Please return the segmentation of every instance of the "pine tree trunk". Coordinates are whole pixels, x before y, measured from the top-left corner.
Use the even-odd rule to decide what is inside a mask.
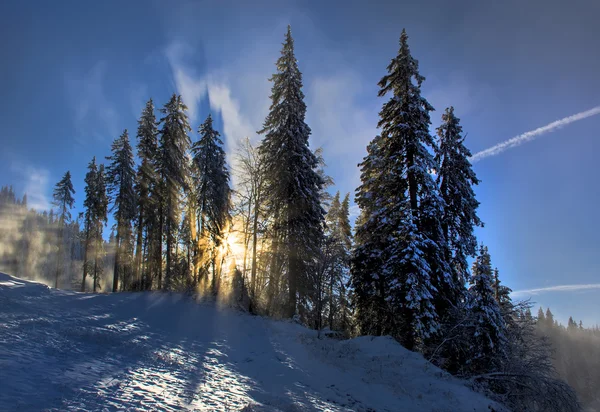
[[[200,215],[200,213],[197,213],[196,218],[197,230],[195,238],[194,249],[194,275],[195,283],[198,284],[200,280],[200,241],[202,234],[203,236]]]
[[[245,226],[244,237],[244,244],[243,267],[243,275],[245,279],[247,275],[247,261],[250,236],[249,232],[251,215],[251,207],[252,203],[250,196],[248,203],[248,215]]]
[[[143,232],[144,224],[143,226],[144,216],[144,208],[142,204],[140,204],[139,219],[138,223],[137,232],[136,252],[135,259],[135,277],[136,287],[141,290],[142,277],[141,270],[142,252],[143,236]]]
[[[85,283],[87,275],[88,265],[88,254],[90,239],[90,233],[89,224],[86,224],[85,247],[84,253],[83,274],[82,284],[81,288],[81,292],[85,292]]]
[[[215,267],[216,257],[213,249],[212,258],[212,284],[211,286],[213,294],[216,294],[216,271]]]
[[[383,333],[383,324],[385,321],[384,304],[385,306],[385,289],[383,279],[380,278],[377,283],[379,295],[378,297],[377,308],[376,331],[376,336],[381,336]]]
[[[161,204],[158,233],[157,239],[154,239],[156,250],[155,262],[158,272],[158,289],[161,290],[162,288],[162,240],[163,236],[164,214],[164,209]]]
[[[96,244],[94,250],[95,254],[94,261],[94,271],[93,288],[93,292],[95,293],[97,289],[98,263],[98,256],[99,244],[98,235],[96,235]]]
[[[253,245],[252,256],[251,279],[251,295],[254,300],[256,291],[256,284],[257,278],[256,280],[257,270],[257,242],[258,220],[258,210],[255,203],[255,209],[253,225]]]
[[[333,270],[330,277],[329,287],[329,291],[328,289],[329,295],[329,326],[332,331],[334,330],[333,323],[333,318],[334,318],[333,314],[334,310],[333,305],[333,283],[334,279]]]
[[[347,312],[346,301],[346,296],[345,289],[343,286],[343,282],[342,280],[342,284],[340,287],[340,299],[341,321],[341,330],[344,332],[348,331],[347,330],[347,317],[346,310]]]
[[[172,200],[170,195],[168,198],[167,211],[165,232],[166,238],[166,260],[165,283],[165,287],[170,289],[171,275],[171,259],[172,237],[172,229],[171,225],[172,221]]]
[[[418,210],[417,187],[416,180],[412,168],[414,165],[414,155],[413,148],[409,147],[407,151],[407,172],[409,188],[409,193],[411,210],[416,224],[418,217]]]
[[[288,293],[289,291],[288,300],[288,312],[287,314],[289,318],[293,318],[296,313],[297,299],[298,285],[298,281],[300,269],[300,260],[298,256],[296,250],[288,250],[288,257],[289,261],[288,265]]]
[[[66,204],[64,200],[63,202],[61,219],[60,217],[59,221],[58,244],[58,251],[56,268],[55,277],[55,289],[58,289],[58,281],[60,270],[62,265],[63,245],[64,218],[66,213]]]
[[[149,253],[148,249],[149,245],[149,232],[150,231],[146,230],[146,236],[143,241],[142,257],[141,274],[142,276],[141,280],[142,284],[141,290],[150,290],[152,282],[152,273],[149,266]]]
[[[114,265],[113,282],[112,291],[113,293],[118,291],[118,282],[120,266],[120,259],[121,249],[120,251],[121,226],[119,222],[117,225],[117,231],[115,240],[115,260]]]
[[[267,314],[271,315],[273,301],[276,291],[276,282],[278,266],[279,250],[280,246],[279,231],[276,225],[272,232],[273,241],[271,249],[272,249],[272,255],[269,273],[269,281],[267,297]],[[280,210],[278,206],[276,206],[274,212],[273,221],[278,223]]]

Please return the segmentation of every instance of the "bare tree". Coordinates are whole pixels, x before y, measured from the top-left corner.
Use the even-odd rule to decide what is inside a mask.
[[[247,259],[250,254],[250,296],[253,301],[256,297],[257,285],[259,235],[263,229],[263,215],[265,183],[260,158],[257,147],[253,145],[247,136],[238,145],[233,168],[236,179],[236,203],[235,210],[242,222],[242,231],[244,243],[243,274],[247,275]]]

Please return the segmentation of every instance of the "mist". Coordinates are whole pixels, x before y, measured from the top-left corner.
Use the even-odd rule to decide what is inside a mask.
[[[570,318],[567,326],[558,323],[549,308],[544,311],[541,307],[538,313],[537,328],[539,333],[548,338],[552,345],[553,351],[553,364],[560,377],[576,391],[584,410],[588,412],[600,411],[600,351],[600,330],[597,325],[590,327]]]
[[[54,287],[57,281],[56,276],[58,271],[58,287],[62,289],[79,291],[81,287],[83,256],[82,235],[80,229],[79,219],[73,219],[65,223],[62,250],[64,255],[59,259],[58,235],[59,227],[59,220],[52,209],[41,212],[28,208],[27,195],[22,198],[17,198],[12,187],[3,187],[0,191],[0,271],[22,278],[36,281]],[[112,267],[113,253],[109,242],[105,246],[105,255],[103,261],[103,274],[101,282],[101,290],[106,291],[110,290],[112,286]],[[86,288],[92,288],[91,279],[86,279]]]

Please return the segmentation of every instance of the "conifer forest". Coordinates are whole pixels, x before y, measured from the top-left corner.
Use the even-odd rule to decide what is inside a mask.
[[[380,105],[376,135],[370,136],[360,165],[344,164],[350,174],[357,168],[361,180],[354,193],[341,192],[328,174],[328,152],[312,145],[301,60],[297,59],[294,41],[305,42],[288,27],[270,78],[270,106],[260,130],[253,136],[240,136],[231,151],[227,148],[213,113],[194,125],[182,95],[175,93],[163,103],[151,99],[151,87],[135,130],[122,129],[110,146],[110,155],[76,160],[87,165],[85,176],[75,176],[67,169],[53,187],[51,208],[39,211],[29,206],[27,195],[7,181],[0,191],[0,271],[19,278],[34,280],[56,289],[101,296],[177,296],[223,306],[252,316],[294,323],[315,331],[317,339],[347,340],[368,336],[386,336],[509,411],[557,411],[600,410],[600,333],[597,325],[587,325],[571,318],[566,326],[555,320],[550,308],[511,295],[511,286],[503,281],[503,269],[496,267],[490,249],[476,237],[476,230],[485,230],[475,189],[483,185],[472,166],[471,137],[462,127],[460,107],[432,107],[422,86],[427,82],[406,30],[399,30],[398,48],[376,80]],[[85,187],[82,193],[74,191],[74,182],[82,177]],[[433,132],[431,128],[433,116],[442,122]]]

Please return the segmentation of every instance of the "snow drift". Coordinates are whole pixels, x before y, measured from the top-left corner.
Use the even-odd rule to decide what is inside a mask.
[[[280,411],[501,411],[501,407],[467,388],[463,383],[386,337],[362,337],[346,341],[318,338],[316,332],[293,323],[270,320],[197,302],[177,294],[155,293],[84,294],[50,289],[45,285],[0,274],[0,410],[48,410],[52,411],[117,410]]]

